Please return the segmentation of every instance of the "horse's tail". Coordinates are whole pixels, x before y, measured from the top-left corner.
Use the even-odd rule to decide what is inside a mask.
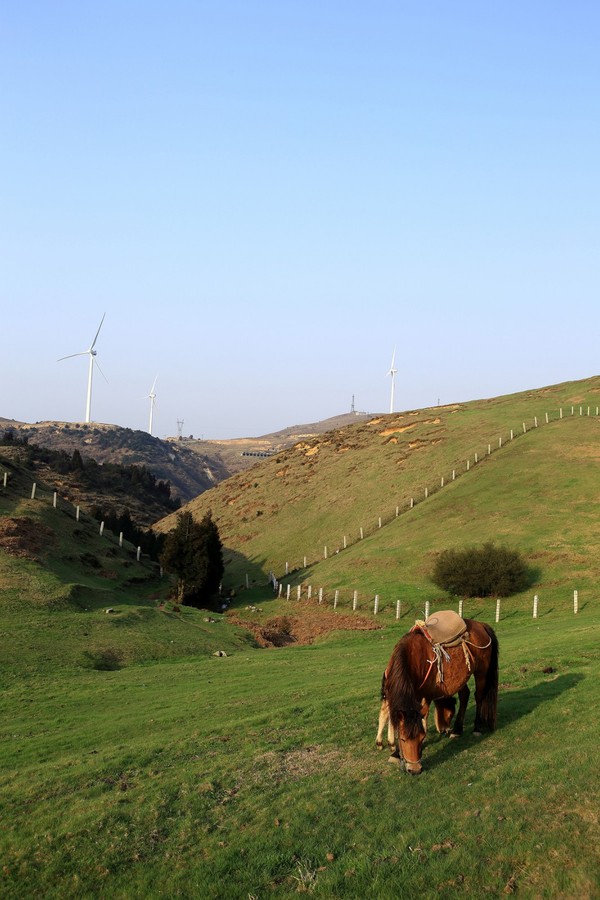
[[[497,637],[492,627],[484,623],[482,623],[491,640],[491,656],[486,674],[483,695],[480,709],[481,723],[492,731],[496,728],[497,707],[499,672],[499,646]]]

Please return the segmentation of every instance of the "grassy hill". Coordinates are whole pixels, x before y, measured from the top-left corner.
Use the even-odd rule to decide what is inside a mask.
[[[543,591],[592,590],[598,579],[597,548],[600,471],[600,377],[492,399],[383,416],[300,443],[257,465],[248,475],[235,476],[194,500],[187,506],[198,518],[210,507],[228,551],[227,583],[242,584],[247,573],[254,584],[263,584],[270,569],[283,578],[286,564],[295,573],[292,582],[380,594],[387,602],[416,593],[425,600],[440,595],[428,579],[434,553],[448,547],[494,540],[516,546],[538,570]],[[171,528],[175,519],[172,515],[154,526],[159,530]]]
[[[260,464],[251,474],[220,486],[193,509],[211,506],[227,538],[231,583],[237,584],[250,566],[258,585],[234,599],[236,617],[320,618],[330,623],[307,644],[262,651],[227,617],[190,609],[174,612],[156,566],[116,540],[60,500],[54,509],[51,486],[41,484],[31,500],[31,474],[14,464],[5,489],[0,466],[0,819],[0,874],[3,896],[152,898],[166,895],[209,898],[288,897],[302,892],[325,898],[518,894],[534,898],[597,898],[600,869],[597,780],[594,776],[598,723],[595,696],[600,670],[600,606],[597,595],[599,422],[596,412],[599,378],[514,397],[387,417],[315,438]],[[422,776],[410,779],[374,750],[380,676],[398,637],[411,625],[426,599],[446,604],[428,581],[429,563],[437,548],[495,537],[520,547],[539,571],[540,615],[534,621],[528,598],[506,600],[497,630],[501,656],[499,726],[494,736],[472,737],[474,704],[468,709],[465,736],[456,742],[428,735]],[[295,565],[309,541],[317,560],[327,542],[331,553],[288,579],[327,587],[325,603],[276,599],[264,584],[267,569]],[[356,587],[362,602],[379,590],[383,607],[377,629],[340,631],[330,625],[369,612],[348,613],[349,594]],[[469,601],[468,614],[494,622],[494,600]],[[501,433],[506,445],[487,456],[487,444]],[[580,613],[573,615],[571,587],[580,588]],[[330,607],[335,586],[344,601],[334,613]],[[393,617],[396,596],[404,601],[400,623]],[[259,603],[262,613],[244,609]]]

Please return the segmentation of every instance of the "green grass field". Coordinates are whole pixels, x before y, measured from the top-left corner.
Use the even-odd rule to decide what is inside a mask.
[[[155,566],[84,518],[78,524],[68,505],[54,509],[46,487],[31,501],[28,474],[15,469],[0,495],[0,670],[0,892],[8,898],[288,897],[303,893],[339,899],[516,895],[530,898],[600,898],[599,778],[595,766],[598,724],[596,696],[600,675],[599,516],[599,418],[578,414],[529,431],[405,513],[390,517],[340,552],[290,574],[287,583],[313,587],[313,601],[277,599],[265,585],[267,571],[289,558],[294,566],[308,536],[316,547],[365,519],[367,509],[389,507],[487,443],[501,422],[518,422],[547,400],[555,405],[598,395],[599,378],[456,408],[416,413],[406,433],[388,421],[327,436],[317,452],[297,448],[218,488],[193,507],[210,506],[225,528],[229,569],[225,583],[238,589],[234,613],[264,623],[276,616],[332,615],[333,590],[341,592],[337,614],[348,613],[353,589],[359,590],[359,614],[373,621],[372,596],[382,597],[377,631],[333,631],[310,644],[263,650],[224,616],[183,607],[179,614],[167,600],[169,585]],[[425,601],[435,610],[458,603],[432,586],[428,576],[435,551],[491,539],[519,548],[535,572],[531,590],[503,601],[497,626],[494,598],[466,600],[464,614],[494,624],[500,640],[499,724],[494,735],[473,738],[474,704],[469,706],[464,737],[451,741],[430,731],[424,751],[424,774],[412,779],[374,749],[381,675],[397,639],[422,615]],[[532,593],[539,594],[539,617],[532,619]],[[318,586],[326,588],[321,609],[315,599]],[[579,590],[579,613],[573,613],[573,589]],[[395,621],[396,599],[402,600],[402,619]],[[12,525],[23,543],[10,544]],[[252,589],[238,590],[248,572]]]
[[[548,614],[535,623],[523,614],[512,615],[497,625],[501,648],[499,728],[493,736],[452,741],[430,733],[424,752],[425,774],[411,779],[374,749],[380,674],[403,625],[365,633],[347,633],[309,646],[271,651],[232,647],[228,658],[214,658],[208,645],[193,655],[129,665],[115,672],[64,666],[43,659],[2,679],[2,892],[8,897],[237,897],[290,896],[299,891],[335,898],[500,894],[517,892],[523,897],[598,897],[599,861],[596,686],[600,672],[598,608],[587,607],[577,615]]]

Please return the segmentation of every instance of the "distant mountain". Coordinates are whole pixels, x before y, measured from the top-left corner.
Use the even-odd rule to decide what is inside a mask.
[[[83,457],[95,459],[99,463],[106,462],[144,466],[160,480],[171,482],[171,495],[187,502],[225,478],[228,473],[220,468],[218,462],[201,454],[193,452],[180,442],[162,440],[142,431],[137,431],[119,426],[95,423],[87,424],[57,422],[21,423],[0,418],[0,431],[13,430],[20,436],[27,438],[30,443],[54,450],[62,450],[69,454],[78,449]]]

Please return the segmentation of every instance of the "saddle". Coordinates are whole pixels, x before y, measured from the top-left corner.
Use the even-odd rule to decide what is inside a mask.
[[[455,646],[459,644],[462,637],[467,631],[467,626],[463,619],[455,612],[451,610],[444,610],[429,616],[423,624],[421,628],[432,644],[440,644],[443,646]]]
[[[444,680],[444,673],[443,668],[444,660],[449,661],[450,657],[445,649],[462,645],[468,669],[471,670],[471,664],[469,648],[465,643],[469,637],[466,623],[458,614],[451,610],[444,610],[429,616],[425,621],[417,620],[412,630],[420,630],[432,646],[434,657],[429,661],[429,668],[419,688],[423,686],[433,666],[437,663],[437,672],[436,681],[441,684]]]

